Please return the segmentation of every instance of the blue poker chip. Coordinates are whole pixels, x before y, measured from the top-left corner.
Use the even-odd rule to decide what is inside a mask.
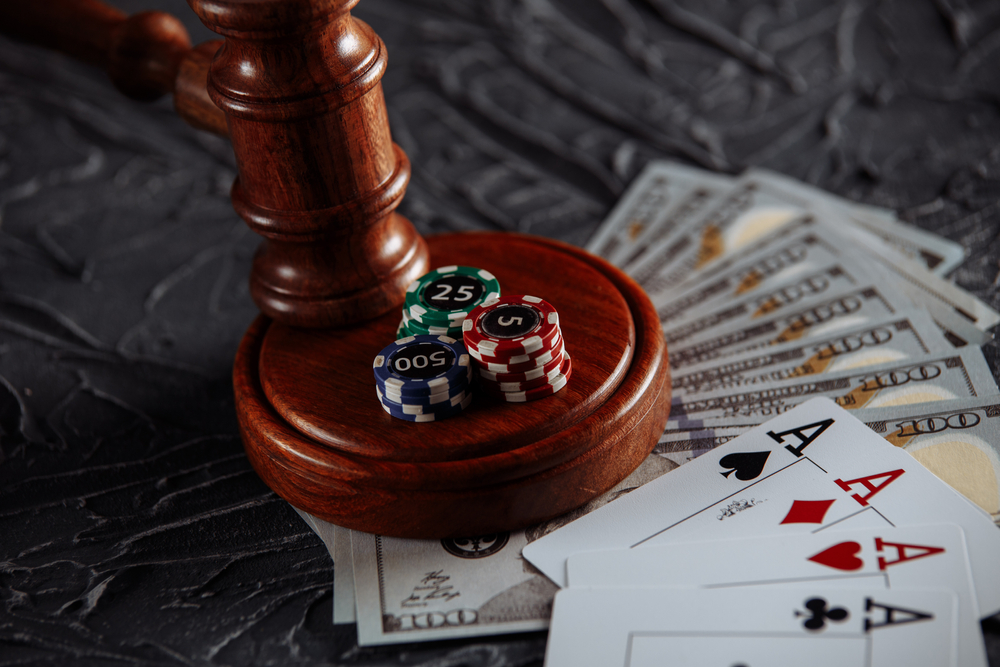
[[[472,376],[472,368],[469,355],[463,343],[447,336],[419,335],[399,339],[385,347],[374,359],[373,368],[376,384],[383,394],[395,394],[403,396],[424,396],[445,393],[469,383]]]
[[[437,412],[418,414],[411,414],[395,409],[385,402],[380,401],[384,411],[395,418],[418,423],[440,421],[457,415],[464,411],[472,401],[473,396],[470,392],[462,402],[448,409]]]
[[[420,395],[402,394],[377,386],[376,390],[381,397],[397,404],[431,406],[445,403],[460,394],[468,392],[471,388],[470,383],[464,383],[454,387],[450,388],[446,391],[437,393]]]
[[[405,402],[401,403],[386,397],[376,388],[377,396],[384,407],[406,414],[436,414],[448,412],[461,404],[472,394],[467,388],[450,397],[444,395],[441,400],[426,404]]]

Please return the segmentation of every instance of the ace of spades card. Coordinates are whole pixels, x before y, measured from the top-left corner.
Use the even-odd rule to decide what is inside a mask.
[[[958,524],[964,531],[981,614],[990,616],[1000,610],[1000,581],[993,570],[1000,551],[1000,533],[986,515],[934,476],[907,453],[891,445],[829,399],[817,397],[752,430],[692,462],[526,546],[523,555],[562,588],[567,584],[566,561],[573,554],[590,551],[638,548],[677,541],[711,540],[821,532],[836,526],[840,529],[880,528],[890,531],[897,526],[942,523]]]
[[[811,588],[752,590],[686,590],[655,588],[570,588],[557,593],[545,661],[546,667],[565,667],[581,665],[623,665],[627,667],[726,667],[767,665],[771,667],[846,667],[886,667],[892,665],[933,665],[937,667],[956,666],[953,594],[942,590],[888,591],[876,594],[853,590],[830,590],[818,585]]]

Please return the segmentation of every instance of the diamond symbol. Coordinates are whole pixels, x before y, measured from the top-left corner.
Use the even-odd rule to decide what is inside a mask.
[[[815,500],[811,501],[799,500],[794,501],[789,511],[780,524],[806,523],[822,523],[826,513],[835,500]]]

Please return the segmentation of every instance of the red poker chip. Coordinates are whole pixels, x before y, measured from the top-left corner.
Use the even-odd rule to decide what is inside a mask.
[[[572,373],[572,361],[568,356],[564,362],[561,372],[552,377],[546,384],[520,391],[500,391],[495,383],[487,382],[480,383],[484,393],[508,402],[527,402],[553,395],[563,389],[567,384]]]
[[[548,346],[552,346],[552,341],[559,330],[559,315],[552,306],[540,298],[528,295],[515,295],[503,297],[473,309],[463,324],[463,336],[466,347],[475,348],[481,359],[495,359],[498,363],[513,363],[509,359],[542,351]]]
[[[565,362],[558,367],[546,374],[527,381],[504,382],[494,383],[493,386],[504,392],[517,392],[524,391],[552,383],[560,374],[564,374]]]
[[[481,367],[477,369],[481,378],[487,381],[500,383],[519,382],[527,382],[549,374],[560,368],[566,355],[564,347],[560,347],[559,351],[547,362],[540,366],[535,367],[525,371],[505,373],[506,372],[493,372]]]
[[[466,342],[466,346],[469,351],[475,354],[477,358],[496,363],[510,363],[509,360],[518,357],[535,356],[558,345],[558,340],[561,334],[560,328],[556,326],[544,336],[540,335],[530,336],[517,344],[522,347],[515,347],[513,351],[498,351],[489,347],[481,348],[470,342]]]
[[[548,345],[544,348],[528,354],[514,355],[500,357],[484,356],[475,348],[465,347],[472,357],[482,365],[490,364],[493,365],[514,365],[526,363],[542,357],[547,353],[562,348],[562,338],[558,331],[557,335],[550,340]]]
[[[547,351],[539,356],[528,359],[522,362],[507,364],[503,364],[488,362],[475,361],[480,370],[500,374],[506,374],[527,372],[548,365],[555,359],[563,354],[565,350],[564,346],[561,341],[557,349]]]

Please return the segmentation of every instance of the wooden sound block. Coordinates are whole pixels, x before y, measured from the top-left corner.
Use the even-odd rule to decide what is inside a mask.
[[[498,277],[503,295],[530,294],[543,298],[557,309],[567,351],[572,357],[573,373],[566,387],[552,396],[526,403],[506,403],[479,390],[470,406],[458,416],[437,422],[415,423],[396,419],[384,412],[376,395],[371,361],[393,339],[402,314],[400,309],[355,327],[335,330],[300,329],[258,318],[246,334],[235,361],[234,378],[238,414],[245,447],[253,467],[270,487],[294,506],[340,526],[383,535],[416,538],[462,537],[520,528],[563,514],[611,488],[638,466],[654,446],[665,425],[670,409],[669,365],[658,317],[643,290],[612,265],[579,249],[547,239],[509,234],[471,233],[427,238],[433,267],[459,264],[486,269]]]

